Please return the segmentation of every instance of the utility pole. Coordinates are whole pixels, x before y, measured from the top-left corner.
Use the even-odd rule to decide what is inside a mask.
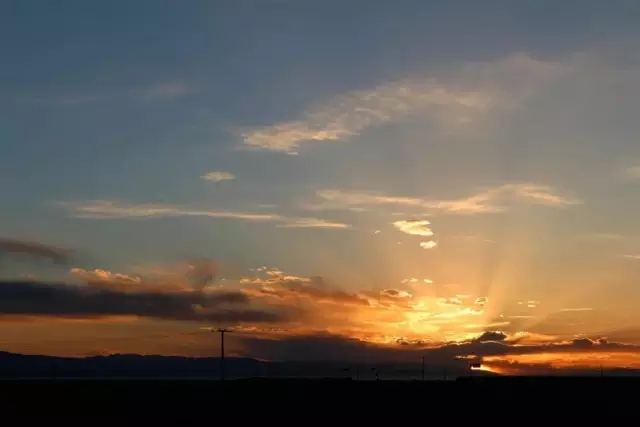
[[[421,359],[421,380],[424,381],[425,379],[425,356],[423,355]]]
[[[224,381],[225,377],[225,365],[224,367],[225,350],[224,343],[225,333],[232,331],[222,328],[216,330],[220,333],[220,352],[221,350],[220,359],[220,380]]]

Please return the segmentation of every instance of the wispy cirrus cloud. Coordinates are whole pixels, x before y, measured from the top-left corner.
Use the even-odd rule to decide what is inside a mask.
[[[339,222],[324,220],[326,219],[312,218],[296,218],[292,219],[289,219],[283,224],[278,225],[278,227],[285,228],[313,228],[342,229],[351,228],[351,225]]]
[[[640,261],[640,254],[622,254],[621,257],[630,260],[636,260]]]
[[[483,190],[473,195],[457,199],[432,199],[413,197],[393,196],[362,192],[352,192],[333,189],[322,190],[315,193],[318,197],[331,203],[335,206],[351,207],[356,206],[376,205],[401,206],[459,214],[499,213],[507,210],[506,202],[508,197],[527,203],[558,207],[564,207],[583,203],[578,199],[569,197],[558,194],[556,190],[549,186],[527,183],[518,183],[516,184],[507,184]]]
[[[616,241],[623,240],[624,236],[614,233],[601,232],[599,233],[592,233],[584,235],[578,237],[582,240],[607,241]]]
[[[163,217],[197,216],[232,219],[251,221],[280,221],[285,218],[277,214],[244,212],[220,210],[201,210],[163,204],[135,204],[102,200],[91,200],[80,202],[59,202],[58,205],[70,209],[72,217],[87,219],[145,219]]]
[[[125,219],[135,219],[139,220],[157,218],[182,217],[203,217],[258,222],[275,222],[280,223],[279,227],[292,228],[309,228],[342,229],[351,227],[347,224],[316,218],[298,218],[288,217],[275,213],[251,212],[224,210],[208,210],[163,204],[138,204],[101,200],[92,200],[77,202],[58,202],[57,205],[68,210],[72,217],[82,219],[106,220]]]
[[[228,172],[220,171],[213,171],[205,174],[201,176],[201,179],[209,181],[218,182],[232,180],[236,179],[235,175],[234,175]]]
[[[489,94],[480,92],[448,91],[446,87],[434,81],[428,81],[414,82],[410,81],[393,83],[369,90],[350,93],[331,100],[326,104],[313,107],[299,119],[245,131],[241,135],[245,146],[249,148],[284,152],[295,155],[300,143],[315,141],[335,141],[346,140],[358,134],[367,128],[375,125],[393,121],[422,109],[439,107],[457,110],[460,115],[471,115],[490,106],[491,98]]]
[[[493,62],[477,63],[464,63],[446,78],[414,77],[388,83],[369,89],[350,92],[330,99],[323,103],[311,107],[298,118],[269,125],[245,130],[240,135],[245,148],[261,149],[294,154],[302,143],[325,141],[342,141],[350,139],[370,127],[417,116],[433,116],[439,124],[453,128],[469,125],[490,111],[514,107],[539,84],[559,74],[567,67],[560,63],[540,61],[522,53]]]

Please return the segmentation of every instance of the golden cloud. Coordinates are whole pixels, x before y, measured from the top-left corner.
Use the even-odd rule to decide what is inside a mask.
[[[400,231],[410,235],[427,236],[431,236],[435,233],[428,227],[430,224],[430,222],[426,220],[409,219],[411,220],[399,220],[392,223],[394,227]]]

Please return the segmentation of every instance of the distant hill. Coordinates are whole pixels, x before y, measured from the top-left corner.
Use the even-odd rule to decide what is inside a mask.
[[[195,358],[171,356],[124,354],[78,358],[70,358],[0,352],[0,378],[188,378],[203,378],[216,379],[220,377],[220,358]],[[381,380],[419,380],[422,376],[420,364],[357,365],[346,362],[314,362],[306,361],[268,362],[247,358],[225,358],[225,375],[226,379],[251,378],[281,378],[286,377],[309,378],[348,378],[366,380],[375,380],[377,371]],[[426,365],[425,370],[425,379],[454,379],[460,376],[467,376],[470,372],[458,368]],[[603,374],[608,377],[617,376],[640,376],[640,371],[628,369],[607,369]],[[556,375],[577,375],[600,376],[600,370],[586,370],[556,371]],[[483,371],[474,371],[473,376],[486,378],[498,375]]]
[[[0,352],[0,378],[61,378],[65,377],[84,378],[111,378],[115,377],[132,378],[218,378],[220,374],[220,360],[216,358],[192,358],[184,357],[128,354],[79,358],[68,358]],[[346,363],[326,362],[265,362],[247,358],[225,358],[225,378],[274,377],[319,377],[375,379],[375,371],[379,372],[380,379],[421,379],[421,369],[420,365],[355,365]],[[443,372],[442,368],[434,368],[426,367],[425,372],[425,379],[441,379],[446,375],[449,380],[466,372]]]

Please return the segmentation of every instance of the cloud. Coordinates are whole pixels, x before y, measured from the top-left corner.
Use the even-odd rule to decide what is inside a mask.
[[[604,233],[594,233],[588,234],[584,236],[578,236],[582,239],[588,240],[609,241],[617,241],[625,239],[623,235],[612,233],[606,233],[602,232]]]
[[[468,322],[483,314],[482,308],[455,298],[447,299],[438,296],[436,287],[424,286],[423,281],[404,281],[401,288],[389,287],[380,289],[350,290],[334,285],[319,277],[303,277],[287,274],[277,269],[265,269],[256,270],[257,275],[244,277],[239,280],[240,289],[255,300],[264,301],[265,305],[290,305],[304,309],[305,324],[287,325],[291,333],[298,334],[321,331],[376,343],[392,343],[400,339],[407,341],[424,340],[427,336],[439,342],[468,337],[472,330],[478,330],[477,322]],[[464,326],[471,323],[475,326]]]
[[[321,278],[304,278],[293,276],[286,276],[282,275],[263,280],[259,279],[251,279],[245,278],[241,280],[241,284],[252,287],[256,290],[253,292],[246,288],[245,290],[249,295],[269,297],[285,300],[308,299],[317,304],[340,304],[364,306],[369,304],[369,300],[365,297],[357,294],[329,288],[325,286]]]
[[[240,279],[240,284],[244,286],[242,290],[249,295],[275,298],[292,302],[299,299],[306,299],[315,304],[334,304],[346,306],[369,307],[369,308],[382,307],[408,308],[408,302],[412,300],[412,295],[405,291],[394,289],[384,289],[378,292],[369,291],[357,292],[349,292],[333,288],[327,285],[321,277],[301,277],[288,275],[277,269],[262,269],[261,271],[267,277],[244,277]]]
[[[487,316],[488,297],[457,292],[450,296],[442,296],[443,288],[424,285],[422,280],[403,280],[402,285],[375,290],[371,289],[351,290],[331,283],[320,277],[307,277],[288,274],[279,269],[257,268],[256,275],[241,278],[239,282],[240,289],[260,306],[293,306],[305,311],[301,316],[304,322],[283,325],[287,330],[287,337],[269,337],[273,339],[287,339],[292,336],[305,336],[329,333],[333,335],[361,341],[367,345],[381,345],[393,347],[399,343],[403,345],[420,342],[429,348],[475,340],[506,342],[509,336],[509,345],[524,344],[522,333],[548,334],[554,330],[565,337],[569,333],[564,330],[577,320],[570,317],[578,314],[559,310],[554,318],[532,324],[531,320],[509,315],[494,319]],[[482,338],[483,331],[502,335],[486,335]],[[520,350],[503,350],[507,352],[515,352]],[[548,341],[559,342],[558,338]]]
[[[85,282],[90,286],[94,286],[99,288],[103,287],[109,289],[123,292],[132,291],[136,292],[146,290],[141,286],[142,278],[135,276],[119,273],[115,273],[101,269],[87,270],[75,267],[70,270],[71,275]],[[176,290],[173,286],[170,290]]]
[[[123,292],[111,289],[99,289],[89,286],[81,286],[32,282],[5,281],[0,283],[0,315],[50,316],[54,317],[93,318],[113,316],[135,316],[146,318],[169,320],[234,323],[241,322],[281,322],[287,320],[288,316],[282,313],[251,308],[249,298],[241,292],[228,292],[224,291],[208,293],[198,292],[155,292],[151,291],[131,292]]]
[[[435,233],[427,226],[431,223],[426,220],[408,219],[410,220],[399,220],[392,223],[394,227],[400,231],[412,235],[427,236],[431,236]]]
[[[74,277],[92,287],[122,292],[175,292],[191,290],[201,290],[214,281],[219,271],[218,263],[204,259],[198,259],[183,262],[171,267],[151,269],[147,268],[139,269],[147,274],[141,275],[136,275],[121,273],[116,273],[102,269],[87,270],[80,268],[72,268],[69,273]]]
[[[345,290],[320,277],[292,275],[277,268],[255,268],[256,275],[238,278],[237,282],[218,286],[214,289],[201,289],[202,283],[209,283],[219,270],[217,264],[207,260],[198,260],[144,275],[117,274],[101,270],[77,270],[72,272],[85,283],[81,285],[10,281],[0,282],[0,315],[4,320],[24,315],[33,318],[94,319],[124,316],[230,326],[238,331],[234,354],[273,360],[311,360],[322,355],[322,359],[376,363],[400,361],[414,363],[423,355],[430,366],[465,367],[457,358],[474,355],[492,369],[506,369],[513,359],[542,368],[537,358],[541,358],[552,367],[556,360],[568,354],[582,354],[583,360],[590,353],[622,355],[640,351],[637,346],[612,341],[601,336],[582,336],[566,340],[547,336],[540,339],[525,331],[510,332],[495,329],[510,326],[509,321],[491,322],[483,316],[487,298],[470,296],[441,298],[430,288],[407,282],[405,289],[390,288],[359,290]]]
[[[205,259],[195,259],[197,260],[192,260],[186,263],[187,271],[185,275],[188,282],[196,289],[201,289],[213,282],[216,278],[219,271],[219,266],[216,262]]]
[[[106,220],[125,219],[144,219],[178,217],[203,217],[258,222],[277,222],[281,223],[280,227],[289,228],[308,228],[341,229],[351,228],[348,224],[316,218],[295,218],[287,217],[274,213],[233,211],[223,210],[204,210],[164,204],[137,204],[100,200],[92,200],[79,202],[59,202],[58,205],[69,210],[72,217],[82,219]]]
[[[489,299],[487,298],[489,297],[478,297],[474,302],[474,304],[478,305],[483,306],[487,304]]]
[[[486,331],[470,339],[454,343],[443,343],[436,345],[418,340],[399,340],[390,345],[384,345],[327,333],[308,335],[260,337],[241,337],[241,353],[268,360],[285,360],[318,361],[318,354],[326,361],[359,364],[366,363],[381,364],[383,373],[385,369],[391,369],[384,363],[401,363],[416,364],[416,375],[420,373],[419,362],[423,356],[427,368],[440,374],[445,367],[452,375],[466,375],[468,368],[468,359],[472,358],[481,362],[482,366],[495,372],[516,373],[550,373],[559,368],[568,369],[600,368],[600,362],[612,359],[621,366],[625,366],[623,361],[635,358],[635,366],[640,360],[639,347],[631,344],[615,343],[598,339],[582,339],[531,344],[520,344],[509,342],[509,337],[502,332]],[[512,366],[518,360],[529,362],[522,366]],[[386,375],[394,375],[391,371]]]
[[[509,110],[515,107],[542,83],[554,78],[564,71],[562,64],[537,60],[523,54],[518,54],[493,62],[463,64],[445,78],[423,77],[406,78],[368,89],[355,91],[331,98],[324,103],[312,106],[298,118],[242,131],[240,135],[246,148],[269,150],[294,154],[302,143],[325,141],[345,141],[374,126],[415,117],[431,117],[439,125],[452,129],[457,129],[474,123],[491,112]]]
[[[91,200],[82,202],[60,202],[58,204],[71,210],[72,216],[76,218],[93,219],[144,219],[160,217],[201,216],[215,218],[221,218],[242,220],[249,221],[275,221],[282,220],[281,215],[271,214],[216,210],[201,210],[163,204],[132,204],[124,202],[119,202],[100,200]]]
[[[73,251],[49,245],[28,241],[13,239],[0,238],[0,255],[28,257],[34,259],[46,259],[58,264],[69,264]]]
[[[358,213],[366,212],[369,210],[366,208],[355,206],[351,206],[347,207],[324,201],[319,202],[311,203],[300,203],[299,208],[306,211],[321,211],[342,210],[346,210],[351,212]]]
[[[459,306],[464,304],[461,298],[453,297],[451,298],[444,298],[440,299],[439,304],[442,305],[452,305]]]
[[[404,81],[381,86],[367,91],[358,91],[341,96],[331,100],[326,104],[311,108],[300,119],[248,130],[241,133],[245,146],[256,149],[295,153],[301,143],[315,141],[333,141],[346,140],[375,125],[393,121],[407,116],[424,109],[449,109],[458,114],[475,114],[489,107],[491,99],[489,94],[469,91],[456,91],[452,87],[450,91],[433,81],[416,82]]]
[[[236,178],[234,175],[228,172],[218,171],[213,171],[205,174],[201,176],[202,179],[215,182],[219,182],[228,180],[232,180]]]
[[[401,283],[406,284],[404,283],[412,284],[420,282],[420,280],[416,278],[406,278],[401,280]],[[433,283],[433,281],[429,279],[426,278],[421,281],[424,283],[429,284]]]
[[[537,301],[531,300],[529,301],[518,301],[517,304],[526,306],[528,308],[535,308],[539,306],[541,302]],[[572,311],[570,310],[565,310],[568,311]],[[580,311],[582,310],[578,310],[576,311]]]
[[[624,254],[620,256],[622,257],[629,260],[640,260],[640,254]]]
[[[488,331],[483,333],[478,337],[474,339],[479,342],[497,342],[504,341],[507,337],[507,335],[502,332],[496,331],[497,332],[492,331]]]
[[[436,247],[437,246],[437,242],[435,241],[426,241],[420,243],[420,247],[424,248],[425,249],[432,249]]]
[[[360,192],[351,192],[332,189],[320,190],[315,194],[320,198],[345,207],[368,205],[386,206],[402,206],[458,214],[500,213],[506,210],[507,198],[529,203],[555,207],[564,207],[582,203],[580,200],[560,195],[552,187],[528,183],[520,183],[518,184],[506,184],[499,186],[485,189],[473,195],[457,199],[431,199],[411,197],[393,196]]]
[[[284,224],[277,225],[278,227],[285,228],[313,228],[336,229],[344,229],[351,228],[351,225],[344,223],[315,218],[299,218],[287,220]]]

